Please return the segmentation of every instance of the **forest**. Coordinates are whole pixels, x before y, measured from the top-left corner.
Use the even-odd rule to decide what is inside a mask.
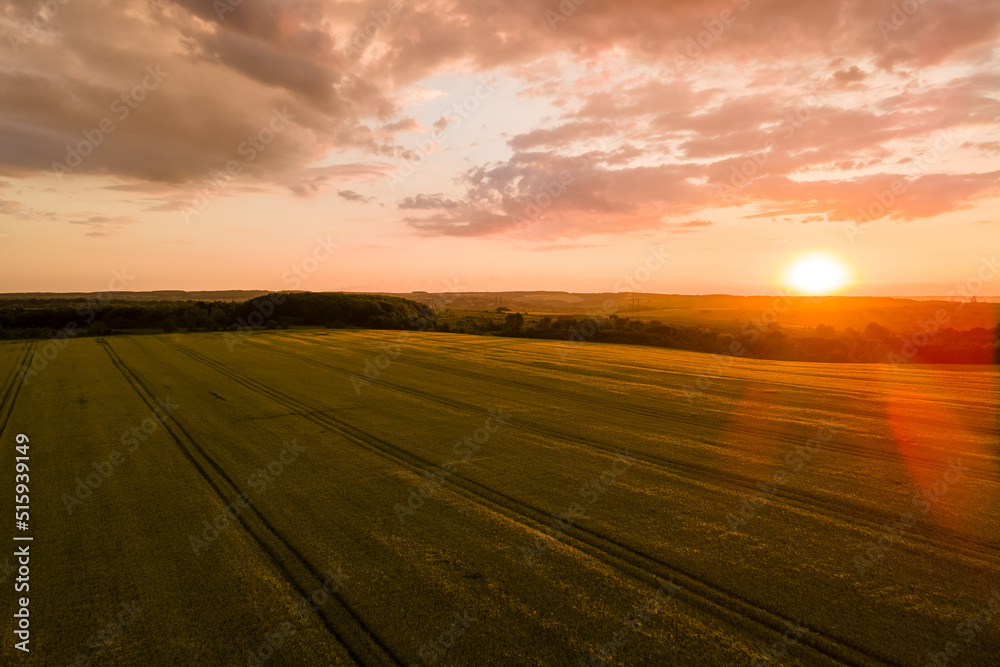
[[[564,315],[544,316],[498,310],[476,312],[435,310],[413,300],[395,296],[347,293],[273,293],[243,301],[174,301],[126,302],[78,299],[21,303],[0,308],[0,339],[102,336],[124,333],[199,331],[245,331],[311,326],[342,328],[431,330],[443,332],[556,340],[570,346],[593,342],[641,345],[759,359],[840,363],[918,363],[979,364],[1000,362],[1000,325],[959,330],[931,320],[921,321],[909,331],[894,331],[873,321],[862,330],[820,324],[813,328],[783,329],[777,321],[764,324],[757,321],[680,326],[657,320],[624,317],[614,314],[598,317]]]

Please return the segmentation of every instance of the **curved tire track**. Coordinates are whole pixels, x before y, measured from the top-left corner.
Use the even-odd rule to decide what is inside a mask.
[[[562,536],[562,542],[653,587],[658,579],[673,579],[688,602],[736,625],[749,626],[780,636],[794,620],[716,586],[678,567],[638,551],[605,535],[574,525]],[[434,467],[434,463],[314,408],[178,343],[158,337],[161,342],[229,378],[238,384],[292,410],[303,417],[336,430],[349,441],[418,473]],[[540,532],[552,521],[548,512],[476,482],[455,472],[444,481],[451,490],[473,502],[510,518],[524,526]],[[852,645],[846,640],[810,627],[800,643],[831,659],[849,665],[899,665],[893,659]]]
[[[28,342],[23,345],[17,356],[14,367],[5,382],[0,394],[0,435],[5,431],[10,417],[13,412],[16,401],[25,382],[24,378],[21,376],[20,369],[26,366],[26,362],[32,359],[38,345],[38,342]]]
[[[236,514],[236,518],[294,590],[307,599],[312,591],[321,587],[324,580],[323,574],[286,538],[278,531],[254,505]],[[403,665],[380,639],[347,605],[336,591],[330,591],[330,601],[315,613],[326,628],[346,650],[352,659],[359,665]],[[164,428],[185,456],[224,503],[232,503],[241,492],[240,488],[171,414],[163,423]],[[114,366],[119,370],[141,399],[151,409],[158,407],[154,395],[137,373],[130,368],[103,338],[96,341],[105,350]]]
[[[810,510],[836,520],[850,518],[857,524],[881,534],[886,523],[891,524],[899,520],[899,514],[883,513],[861,505],[837,502],[818,494],[795,490],[785,487],[769,500],[794,508]],[[636,456],[639,460],[684,480],[728,491],[734,484],[757,494],[759,479],[696,464],[687,463],[649,453]],[[908,538],[948,554],[958,554],[975,560],[995,571],[1000,570],[1000,554],[996,545],[971,539],[962,535],[949,533],[943,538],[923,526],[913,526],[908,531]],[[410,388],[380,377],[371,381],[373,385],[387,388],[393,391],[464,412],[489,416],[489,411],[479,406]],[[615,447],[546,426],[523,421],[512,421],[511,426],[516,429],[613,454],[617,452]],[[260,345],[260,349],[349,375],[351,371],[294,352]],[[718,483],[706,481],[706,477],[714,478]]]
[[[635,405],[628,405],[613,401],[606,401],[582,394],[574,393],[565,395],[578,403],[586,403],[602,409],[613,410],[687,425],[697,428],[718,429],[718,421],[707,419],[702,420],[682,417],[675,414],[667,415],[662,411]],[[889,463],[911,465],[916,463],[927,469],[942,471],[947,470],[947,465],[928,459],[917,457],[907,457],[905,461],[898,455],[887,455],[868,448],[843,444],[835,444],[826,443],[824,449]],[[553,391],[531,384],[469,371],[465,371],[418,362],[411,359],[397,359],[395,363],[403,363],[433,371],[495,384],[499,384],[520,390],[527,390],[548,395]],[[803,442],[776,435],[768,430],[752,426],[741,426],[743,432],[771,439],[774,442],[794,446]],[[972,469],[966,474],[971,478],[992,482],[1000,481],[1000,475],[977,469]]]

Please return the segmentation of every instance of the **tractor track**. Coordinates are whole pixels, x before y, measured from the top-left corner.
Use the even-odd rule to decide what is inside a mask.
[[[765,380],[727,375],[712,374],[705,371],[721,364],[714,362],[695,372],[630,364],[617,363],[615,367],[626,371],[633,370],[688,379],[699,377],[730,383],[755,383],[772,384]],[[605,380],[609,379],[608,375],[579,366],[570,368],[566,363],[538,362],[547,364],[542,366],[516,359],[512,359],[508,356],[502,359],[488,358],[491,362],[513,364],[532,371],[542,370],[560,372],[567,375],[580,375]],[[826,396],[843,398],[850,401],[863,402],[870,398],[869,394],[837,388],[824,390]],[[790,390],[803,394],[816,391],[816,386],[783,380],[776,390]],[[950,429],[953,425],[932,419],[913,417],[909,421],[920,426]],[[745,398],[745,392],[733,391],[723,391],[713,386],[712,396],[734,399]],[[784,404],[785,407],[809,409],[813,409],[813,402],[805,401]],[[307,340],[299,334],[291,334],[281,333],[279,337],[300,342]],[[973,429],[978,435],[993,436],[996,431],[987,427]],[[636,380],[637,384],[663,389],[656,382]],[[949,401],[946,406],[956,408],[968,408],[968,405],[955,401]],[[760,361],[751,358],[743,357],[730,357],[733,359],[747,361]],[[503,345],[488,346],[489,350],[503,350]],[[538,359],[542,358],[539,353],[531,351],[533,358]],[[658,350],[684,352],[667,348],[651,348]],[[451,345],[449,349],[461,349]],[[715,355],[724,358],[731,358],[724,355]],[[471,360],[468,363],[479,363]]]
[[[783,487],[770,501],[780,503],[794,509],[813,511],[835,521],[841,521],[846,517],[877,534],[883,532],[885,523],[891,524],[899,520],[899,514],[881,513],[856,504],[837,502],[818,494]],[[759,479],[695,464],[687,463],[654,454],[631,452],[637,459],[684,481],[731,492],[733,483],[753,493],[758,493]],[[995,571],[1000,570],[1000,552],[995,545],[970,539],[961,535],[949,533],[943,539],[922,526],[909,528],[908,538],[951,555],[959,555],[974,559]],[[463,412],[489,416],[489,411],[480,406],[407,387],[381,377],[370,382],[374,385]],[[511,420],[511,428],[613,454],[619,451],[613,446],[546,426],[520,420]],[[268,346],[260,346],[263,350],[349,375],[348,370],[297,353]],[[716,482],[706,481],[706,476]]]
[[[737,625],[750,626],[780,637],[793,620],[716,586],[678,567],[643,553],[602,534],[574,525],[566,530],[562,542],[655,588],[658,580],[672,579],[680,588],[679,595],[691,604]],[[294,411],[306,419],[333,429],[349,441],[418,473],[434,468],[436,464],[334,417],[249,377],[181,344],[158,337],[160,342],[218,372],[244,387]],[[550,513],[483,485],[456,472],[444,479],[448,489],[487,509],[504,515],[525,527],[539,532],[553,520]],[[901,665],[893,659],[852,645],[847,641],[821,630],[809,628],[800,643],[834,661],[849,665]]]
[[[628,405],[615,401],[609,401],[579,393],[563,393],[574,402],[590,404],[603,410],[612,410],[686,425],[697,428],[718,430],[720,421],[716,419],[706,419],[702,420],[682,417],[676,414],[668,414],[664,411],[637,405]],[[949,466],[934,460],[915,456],[902,457],[896,454],[882,454],[869,448],[843,444],[825,443],[823,449],[883,462],[908,465],[918,465],[926,469],[945,471]],[[401,358],[394,361],[432,371],[503,386],[545,394],[559,393],[530,384],[474,372],[443,367]],[[740,425],[741,434],[760,436],[790,447],[805,444],[801,441],[779,436],[764,428]],[[1000,475],[972,468],[965,474],[969,477],[989,482],[1000,482]]]
[[[38,343],[33,341],[24,344],[18,353],[15,365],[0,391],[0,435],[4,432],[14,409],[15,404],[22,388],[26,381],[21,373],[21,369],[28,365],[37,349]]]
[[[297,548],[272,525],[256,506],[250,504],[248,508],[235,514],[237,520],[272,562],[278,571],[297,593],[308,600],[311,592],[322,587],[324,576]],[[331,601],[316,611],[318,617],[329,632],[345,649],[353,661],[360,665],[404,665],[372,630],[368,627],[334,590],[329,592]],[[237,484],[188,432],[172,414],[163,423],[164,428],[184,455],[224,503],[232,503],[245,495]],[[114,365],[145,404],[151,409],[157,408],[159,404],[148,386],[135,371],[130,368],[107,341],[98,338],[97,343],[103,348]]]

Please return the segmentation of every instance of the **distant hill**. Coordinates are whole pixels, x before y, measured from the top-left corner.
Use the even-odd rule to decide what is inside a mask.
[[[719,326],[771,317],[770,309],[777,307],[779,325],[791,331],[815,329],[820,324],[840,331],[850,328],[861,332],[871,321],[899,332],[913,331],[943,310],[948,314],[946,326],[959,330],[994,327],[1000,317],[1000,304],[986,302],[952,301],[945,297],[898,298],[857,296],[790,297],[786,303],[771,296],[737,296],[722,294],[690,295],[646,293],[578,293],[539,290],[533,291],[432,293],[423,291],[404,293],[380,292],[375,294],[412,300],[438,310],[469,311],[493,311],[499,306],[512,311],[548,315],[569,315],[599,317],[617,316],[688,326]],[[90,302],[118,305],[183,302],[242,302],[268,295],[266,290],[186,291],[181,290],[160,290],[147,292],[129,291],[102,293],[0,293],[0,308],[29,308],[79,307]]]
[[[1000,361],[998,305],[966,301],[893,299],[880,297],[781,297],[713,295],[611,294],[575,294],[563,292],[526,292],[435,294],[416,292],[405,295],[333,292],[315,293],[304,292],[263,294],[252,299],[224,300],[238,292],[159,292],[138,293],[0,299],[0,339],[104,336],[134,332],[220,331],[243,335],[260,328],[285,329],[295,326],[357,327],[373,329],[410,329],[561,340],[570,345],[586,341],[646,345],[764,359],[798,361],[985,364]]]
[[[0,301],[65,301],[77,299],[94,300],[98,299],[130,302],[169,301],[244,301],[269,294],[269,290],[241,290],[207,291],[159,290],[157,291],[75,292],[58,293],[43,292],[0,293]]]
[[[947,325],[956,329],[991,328],[997,324],[1000,305],[984,302],[952,301],[943,296],[918,299],[862,296],[790,297],[784,302],[773,296],[737,296],[721,294],[691,295],[644,293],[577,293],[546,291],[515,291],[517,292],[385,293],[424,303],[436,309],[467,310],[494,310],[498,305],[511,311],[557,315],[583,315],[598,317],[614,315],[686,325],[716,325],[748,322],[770,316],[769,310],[776,307],[780,326],[792,329],[808,329],[823,325],[842,330],[848,328],[862,330],[872,321],[896,331],[906,332],[918,328],[919,324],[943,310],[948,314]]]

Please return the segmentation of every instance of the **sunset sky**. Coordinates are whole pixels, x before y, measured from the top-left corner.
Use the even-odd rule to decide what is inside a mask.
[[[1000,242],[1000,9],[997,0],[741,0],[699,1],[566,0],[396,1],[12,0],[0,14],[0,291],[101,291],[124,268],[128,290],[285,289],[375,291],[532,290],[610,291],[661,245],[671,258],[639,288],[641,292],[774,294],[783,267],[803,253],[829,252],[853,267],[850,294],[943,295],[975,275]],[[1000,275],[983,285],[981,296],[1000,296]]]

